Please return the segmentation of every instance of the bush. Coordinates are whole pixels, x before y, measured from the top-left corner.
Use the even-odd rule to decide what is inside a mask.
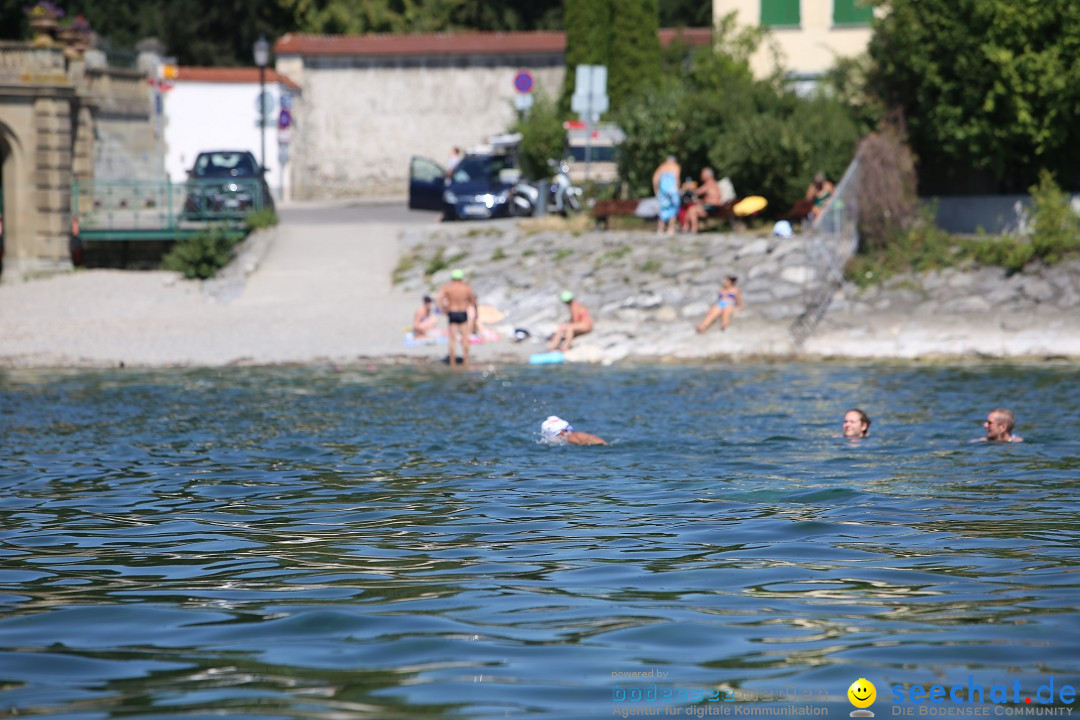
[[[1080,250],[1080,219],[1072,210],[1069,196],[1059,188],[1050,172],[1044,168],[1040,173],[1038,183],[1030,188],[1034,214],[1034,230],[1031,240],[1032,254],[1048,264],[1055,264],[1067,256]]]
[[[555,102],[543,94],[538,93],[528,114],[514,126],[514,130],[523,134],[519,149],[519,161],[524,177],[536,180],[550,176],[550,169],[547,163],[548,159],[557,159],[562,157],[566,142],[566,134]]]
[[[632,196],[652,195],[651,174],[667,154],[674,154],[682,166],[684,175],[696,176],[704,166],[711,166],[719,177],[730,177],[739,195],[764,195],[774,210],[785,211],[794,200],[802,197],[814,173],[820,169],[835,180],[840,177],[852,158],[858,138],[856,124],[841,102],[822,94],[803,99],[776,80],[754,80],[746,58],[759,39],[753,34],[731,38],[731,28],[719,27],[721,51],[697,48],[683,68],[667,70],[670,78],[660,89],[647,89],[626,103],[613,119],[626,133],[618,169]]]
[[[276,226],[279,222],[279,218],[274,210],[269,208],[264,208],[247,214],[244,219],[245,224],[249,231],[252,231],[268,227]]]
[[[164,269],[183,273],[189,279],[206,279],[213,276],[228,263],[232,256],[232,251],[241,238],[227,232],[222,228],[212,228],[177,243],[163,258],[162,265]]]

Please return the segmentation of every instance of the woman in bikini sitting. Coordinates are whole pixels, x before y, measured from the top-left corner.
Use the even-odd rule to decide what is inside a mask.
[[[743,308],[743,298],[740,289],[736,287],[737,280],[736,276],[727,276],[724,280],[723,286],[719,294],[717,302],[709,309],[704,319],[696,328],[698,333],[704,333],[719,316],[721,320],[721,330],[726,330],[730,323],[734,310]]]
[[[564,351],[571,349],[573,337],[588,333],[593,329],[593,322],[588,311],[583,304],[575,300],[573,294],[569,291],[563,291],[560,296],[560,300],[567,305],[570,312],[570,322],[561,324],[552,337],[548,345],[548,349]]]
[[[816,173],[813,181],[807,191],[806,200],[810,200],[814,203],[810,213],[811,220],[816,220],[824,211],[835,189],[834,185],[828,180],[823,172]]]

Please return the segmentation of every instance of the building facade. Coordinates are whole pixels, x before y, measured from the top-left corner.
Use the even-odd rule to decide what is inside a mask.
[[[870,22],[873,16],[873,9],[866,0],[713,0],[713,17],[716,22],[733,12],[738,25],[761,27],[768,31],[767,40],[750,60],[755,76],[764,77],[775,71],[777,59],[791,78],[811,84],[833,65],[838,57],[853,57],[865,51],[871,38]],[[772,47],[778,51],[778,57],[774,57]]]
[[[293,136],[292,180],[297,198],[363,195],[405,195],[410,157],[421,155],[441,163],[454,147],[468,148],[510,128],[517,116],[515,78],[524,71],[532,77],[534,92],[558,98],[565,73],[565,34],[561,32],[515,32],[414,35],[323,36],[285,35],[275,45],[276,69],[302,87],[301,117]],[[711,28],[697,28],[681,31],[661,30],[661,44],[678,38],[692,46],[712,43]]]
[[[53,46],[11,41],[0,43],[0,234],[3,283],[71,268],[69,241],[72,227],[71,194],[73,180],[87,181],[94,177],[96,168],[105,174],[122,165],[127,173],[154,173],[152,103],[143,71],[105,66],[104,56],[91,52],[74,54]]]

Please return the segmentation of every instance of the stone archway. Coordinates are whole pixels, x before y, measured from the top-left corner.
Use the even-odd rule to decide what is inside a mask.
[[[16,135],[6,123],[0,121],[0,282],[4,279],[5,260],[16,253],[17,241],[20,224],[17,195],[20,184],[20,144]]]

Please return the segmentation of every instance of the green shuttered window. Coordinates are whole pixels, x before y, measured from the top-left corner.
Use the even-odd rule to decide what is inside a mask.
[[[866,0],[833,0],[833,25],[869,25],[873,16],[873,9]]]
[[[800,27],[800,0],[761,0],[761,26],[766,27]]]

